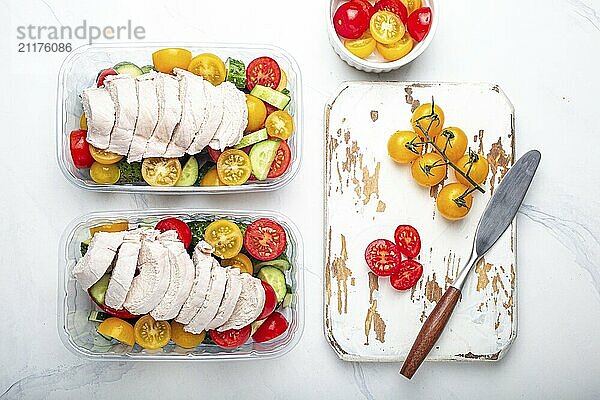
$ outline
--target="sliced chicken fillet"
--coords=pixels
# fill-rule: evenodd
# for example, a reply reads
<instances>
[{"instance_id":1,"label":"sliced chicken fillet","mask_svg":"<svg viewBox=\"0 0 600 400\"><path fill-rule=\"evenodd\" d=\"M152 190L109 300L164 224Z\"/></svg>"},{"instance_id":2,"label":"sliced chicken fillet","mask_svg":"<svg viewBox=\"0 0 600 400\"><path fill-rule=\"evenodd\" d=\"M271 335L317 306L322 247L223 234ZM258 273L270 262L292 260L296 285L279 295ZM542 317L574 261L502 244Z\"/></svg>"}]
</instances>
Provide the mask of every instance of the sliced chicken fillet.
<instances>
[{"instance_id":1,"label":"sliced chicken fillet","mask_svg":"<svg viewBox=\"0 0 600 400\"><path fill-rule=\"evenodd\" d=\"M225 290L222 301L216 314L212 321L208 325L206 329L216 329L225 323L231 316L239 298L242 290L242 282L239 269L234 267L232 268L226 268L227 277L227 281Z\"/></svg>"},{"instance_id":2,"label":"sliced chicken fillet","mask_svg":"<svg viewBox=\"0 0 600 400\"><path fill-rule=\"evenodd\" d=\"M216 87L204 79L205 92L207 97L208 113L206 122L195 137L193 142L188 151L189 154L196 154L203 150L210 142L214 138L217 131L222 122L224 115L223 100L224 92L221 84Z\"/></svg>"},{"instance_id":3,"label":"sliced chicken fillet","mask_svg":"<svg viewBox=\"0 0 600 400\"><path fill-rule=\"evenodd\" d=\"M255 321L262 311L265 303L265 292L260 280L246 273L241 273L242 288L241 293L232 314L228 320L216 330L223 331L231 329L240 329Z\"/></svg>"},{"instance_id":4,"label":"sliced chicken fillet","mask_svg":"<svg viewBox=\"0 0 600 400\"><path fill-rule=\"evenodd\" d=\"M179 97L179 81L173 76L161 73L157 73L155 78L156 84L158 103L158 120L155 128L149 140L143 158L154 157L163 157L169 144L176 125L180 122L181 117L182 107Z\"/></svg>"},{"instance_id":5,"label":"sliced chicken fillet","mask_svg":"<svg viewBox=\"0 0 600 400\"><path fill-rule=\"evenodd\" d=\"M84 290L87 290L103 276L112 264L119 247L122 243L125 235L123 232L110 233L106 232L97 232L93 237L88 247L86 254L78 261L73 270L73 275Z\"/></svg>"},{"instance_id":6,"label":"sliced chicken fillet","mask_svg":"<svg viewBox=\"0 0 600 400\"><path fill-rule=\"evenodd\" d=\"M137 120L132 141L130 147L127 161L132 162L141 161L148 142L156 126L158 119L158 101L156 85L155 81L156 73L148 73L135 77L138 101L138 111Z\"/></svg>"},{"instance_id":7,"label":"sliced chicken fillet","mask_svg":"<svg viewBox=\"0 0 600 400\"><path fill-rule=\"evenodd\" d=\"M82 96L82 103L88 126L86 141L99 149L106 149L109 147L111 134L115 121L115 107L112 99L109 93L103 88L88 88L83 91Z\"/></svg>"},{"instance_id":8,"label":"sliced chicken fillet","mask_svg":"<svg viewBox=\"0 0 600 400\"><path fill-rule=\"evenodd\" d=\"M211 274L210 287L206 298L198 312L184 328L185 331L198 334L205 330L210 322L213 320L217 313L225 292L227 277L227 273L225 268L221 267L218 261L214 258Z\"/></svg>"},{"instance_id":9,"label":"sliced chicken fillet","mask_svg":"<svg viewBox=\"0 0 600 400\"><path fill-rule=\"evenodd\" d=\"M107 150L120 155L127 155L133 137L138 114L138 100L135 79L128 75L110 75L105 80L105 87L112 99L115 107L115 124L111 133L110 142Z\"/></svg>"},{"instance_id":10,"label":"sliced chicken fillet","mask_svg":"<svg viewBox=\"0 0 600 400\"><path fill-rule=\"evenodd\" d=\"M125 300L132 283L138 263L138 258L141 247L141 230L134 230L125 233L123 242L118 250L117 259L113 268L109 284L105 296L105 304L110 307L116 310L122 309Z\"/></svg>"}]
</instances>

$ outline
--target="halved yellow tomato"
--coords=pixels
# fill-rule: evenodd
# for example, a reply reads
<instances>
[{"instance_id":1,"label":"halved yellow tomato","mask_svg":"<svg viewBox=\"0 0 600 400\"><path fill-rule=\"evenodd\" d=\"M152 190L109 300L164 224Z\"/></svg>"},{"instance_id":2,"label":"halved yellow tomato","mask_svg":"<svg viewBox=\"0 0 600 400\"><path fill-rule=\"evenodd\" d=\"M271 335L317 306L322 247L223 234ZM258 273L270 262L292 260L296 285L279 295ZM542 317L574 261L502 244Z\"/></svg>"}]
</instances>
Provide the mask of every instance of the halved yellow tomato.
<instances>
[{"instance_id":1,"label":"halved yellow tomato","mask_svg":"<svg viewBox=\"0 0 600 400\"><path fill-rule=\"evenodd\" d=\"M376 41L369 32L365 32L360 38L356 39L350 39L344 40L344 47L353 54L358 57L363 59L367 57L372 54L376 47Z\"/></svg>"},{"instance_id":2,"label":"halved yellow tomato","mask_svg":"<svg viewBox=\"0 0 600 400\"><path fill-rule=\"evenodd\" d=\"M168 321L157 321L150 315L148 314L143 316L136 322L134 327L135 341L143 348L151 350L157 349L166 346L171 338L171 327Z\"/></svg>"},{"instance_id":3,"label":"halved yellow tomato","mask_svg":"<svg viewBox=\"0 0 600 400\"><path fill-rule=\"evenodd\" d=\"M256 97L246 93L246 102L248 110L248 122L246 130L248 132L254 132L260 129L264 126L265 120L267 116L267 110L264 102Z\"/></svg>"},{"instance_id":4,"label":"halved yellow tomato","mask_svg":"<svg viewBox=\"0 0 600 400\"><path fill-rule=\"evenodd\" d=\"M89 146L89 150L91 154L95 161L99 162L99 163L107 165L114 164L120 161L124 156L105 150L99 149L94 146L90 144Z\"/></svg>"},{"instance_id":5,"label":"halved yellow tomato","mask_svg":"<svg viewBox=\"0 0 600 400\"><path fill-rule=\"evenodd\" d=\"M174 186L181 176L182 170L181 164L177 158L164 158L157 157L151 158L144 159L141 170L143 178L150 186Z\"/></svg>"},{"instance_id":6,"label":"halved yellow tomato","mask_svg":"<svg viewBox=\"0 0 600 400\"><path fill-rule=\"evenodd\" d=\"M403 37L399 41L389 44L377 43L376 45L377 49L384 59L388 61L395 61L400 59L409 54L413 47L413 40L408 33L405 33Z\"/></svg>"},{"instance_id":7,"label":"halved yellow tomato","mask_svg":"<svg viewBox=\"0 0 600 400\"><path fill-rule=\"evenodd\" d=\"M171 321L171 340L177 345L183 348L189 349L194 348L200 344L204 339L206 335L205 331L199 334L195 334L187 332L183 329L184 325L175 321Z\"/></svg>"},{"instance_id":8,"label":"halved yellow tomato","mask_svg":"<svg viewBox=\"0 0 600 400\"><path fill-rule=\"evenodd\" d=\"M135 342L134 327L129 323L119 318L113 317L109 317L100 324L97 329L97 332L103 335L111 337L121 342L130 346L133 346Z\"/></svg>"},{"instance_id":9,"label":"halved yellow tomato","mask_svg":"<svg viewBox=\"0 0 600 400\"><path fill-rule=\"evenodd\" d=\"M235 267L239 269L243 273L253 274L253 266L252 262L249 257L242 253L240 253L233 258L222 260L221 265L224 267Z\"/></svg>"},{"instance_id":10,"label":"halved yellow tomato","mask_svg":"<svg viewBox=\"0 0 600 400\"><path fill-rule=\"evenodd\" d=\"M88 129L86 115L85 117L85 113L82 113L81 117L80 118L80 129L85 130L87 130Z\"/></svg>"},{"instance_id":11,"label":"halved yellow tomato","mask_svg":"<svg viewBox=\"0 0 600 400\"><path fill-rule=\"evenodd\" d=\"M171 74L174 68L188 69L192 56L190 51L182 48L166 48L157 51L152 54L152 58L155 69L160 72Z\"/></svg>"},{"instance_id":12,"label":"halved yellow tomato","mask_svg":"<svg viewBox=\"0 0 600 400\"><path fill-rule=\"evenodd\" d=\"M387 11L378 11L371 17L370 24L370 33L377 42L385 44L390 44L398 41L405 35L405 26L399 17L394 13Z\"/></svg>"},{"instance_id":13,"label":"halved yellow tomato","mask_svg":"<svg viewBox=\"0 0 600 400\"><path fill-rule=\"evenodd\" d=\"M216 55L209 53L204 53L192 58L187 69L191 72L202 77L211 83L216 86L224 82L226 77L226 67L222 60Z\"/></svg>"},{"instance_id":14,"label":"halved yellow tomato","mask_svg":"<svg viewBox=\"0 0 600 400\"><path fill-rule=\"evenodd\" d=\"M98 232L120 232L124 231L129 230L128 221L117 221L90 228L89 230L92 237Z\"/></svg>"},{"instance_id":15,"label":"halved yellow tomato","mask_svg":"<svg viewBox=\"0 0 600 400\"><path fill-rule=\"evenodd\" d=\"M93 181L100 184L115 184L119 180L120 176L120 171L118 167L114 164L106 165L95 161L90 168L90 175Z\"/></svg>"},{"instance_id":16,"label":"halved yellow tomato","mask_svg":"<svg viewBox=\"0 0 600 400\"><path fill-rule=\"evenodd\" d=\"M287 76L283 69L280 68L280 81L276 89L277 91L281 91L287 87L288 79L287 81Z\"/></svg>"},{"instance_id":17,"label":"halved yellow tomato","mask_svg":"<svg viewBox=\"0 0 600 400\"><path fill-rule=\"evenodd\" d=\"M267 130L268 135L272 137L278 138L284 140L288 139L293 133L294 127L293 119L289 113L283 110L279 110L270 114L267 118L265 122L265 126Z\"/></svg>"},{"instance_id":18,"label":"halved yellow tomato","mask_svg":"<svg viewBox=\"0 0 600 400\"><path fill-rule=\"evenodd\" d=\"M224 259L229 259L234 257L239 254L243 244L243 236L239 227L234 223L225 219L220 219L209 224L205 230L204 237L207 243L214 247L214 255Z\"/></svg>"},{"instance_id":19,"label":"halved yellow tomato","mask_svg":"<svg viewBox=\"0 0 600 400\"><path fill-rule=\"evenodd\" d=\"M409 15L417 9L422 7L422 0L401 0L402 3L406 6L408 13Z\"/></svg>"},{"instance_id":20,"label":"halved yellow tomato","mask_svg":"<svg viewBox=\"0 0 600 400\"><path fill-rule=\"evenodd\" d=\"M236 149L227 149L219 157L217 163L217 172L220 181L229 186L241 185L248 180L252 172L252 168L250 158L244 151Z\"/></svg>"},{"instance_id":21,"label":"halved yellow tomato","mask_svg":"<svg viewBox=\"0 0 600 400\"><path fill-rule=\"evenodd\" d=\"M200 183L200 186L222 186L223 184L220 180L218 175L216 166L206 172L206 173L203 177Z\"/></svg>"}]
</instances>

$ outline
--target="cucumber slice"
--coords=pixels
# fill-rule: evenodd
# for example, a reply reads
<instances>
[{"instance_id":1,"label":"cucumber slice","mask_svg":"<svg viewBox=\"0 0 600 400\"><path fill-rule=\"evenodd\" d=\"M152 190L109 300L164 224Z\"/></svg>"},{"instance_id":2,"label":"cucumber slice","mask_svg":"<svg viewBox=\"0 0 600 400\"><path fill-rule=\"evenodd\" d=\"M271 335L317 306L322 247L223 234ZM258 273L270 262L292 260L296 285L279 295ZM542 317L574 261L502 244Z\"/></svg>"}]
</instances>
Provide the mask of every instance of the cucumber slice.
<instances>
[{"instance_id":1,"label":"cucumber slice","mask_svg":"<svg viewBox=\"0 0 600 400\"><path fill-rule=\"evenodd\" d=\"M88 321L97 322L102 322L108 318L109 318L109 314L100 311L94 310L92 310L89 315L88 317Z\"/></svg>"},{"instance_id":2,"label":"cucumber slice","mask_svg":"<svg viewBox=\"0 0 600 400\"><path fill-rule=\"evenodd\" d=\"M291 293L287 293L284 298L283 300L282 307L285 308L289 307L292 303L294 298L294 295Z\"/></svg>"},{"instance_id":3,"label":"cucumber slice","mask_svg":"<svg viewBox=\"0 0 600 400\"><path fill-rule=\"evenodd\" d=\"M257 179L261 181L266 179L280 144L280 140L265 140L254 145L251 149L249 154L252 167L252 172Z\"/></svg>"},{"instance_id":4,"label":"cucumber slice","mask_svg":"<svg viewBox=\"0 0 600 400\"><path fill-rule=\"evenodd\" d=\"M156 70L153 65L145 65L140 68L141 70L144 74L148 73L152 71L156 71Z\"/></svg>"},{"instance_id":5,"label":"cucumber slice","mask_svg":"<svg viewBox=\"0 0 600 400\"><path fill-rule=\"evenodd\" d=\"M256 97L281 110L285 108L291 100L290 96L278 91L271 88L260 85L256 85L251 91L251 95Z\"/></svg>"},{"instance_id":6,"label":"cucumber slice","mask_svg":"<svg viewBox=\"0 0 600 400\"><path fill-rule=\"evenodd\" d=\"M238 60L228 58L225 64L227 72L226 75L226 81L233 83L237 88L241 89L245 88L246 84L246 71L244 63Z\"/></svg>"},{"instance_id":7,"label":"cucumber slice","mask_svg":"<svg viewBox=\"0 0 600 400\"><path fill-rule=\"evenodd\" d=\"M80 251L82 256L84 256L87 252L89 245L90 244L92 239L90 238L85 241L81 242L80 247Z\"/></svg>"},{"instance_id":8,"label":"cucumber slice","mask_svg":"<svg viewBox=\"0 0 600 400\"><path fill-rule=\"evenodd\" d=\"M181 176L174 186L182 187L194 185L198 178L199 170L199 165L197 159L192 155L185 164L182 170Z\"/></svg>"},{"instance_id":9,"label":"cucumber slice","mask_svg":"<svg viewBox=\"0 0 600 400\"><path fill-rule=\"evenodd\" d=\"M239 149L253 145L264 140L268 139L268 136L266 128L260 130L249 134L244 136L241 140L234 148Z\"/></svg>"},{"instance_id":10,"label":"cucumber slice","mask_svg":"<svg viewBox=\"0 0 600 400\"><path fill-rule=\"evenodd\" d=\"M287 293L287 289L286 284L285 277L282 271L277 268L269 266L261 268L258 274L258 278L272 286L277 296L277 301L280 302L282 301Z\"/></svg>"},{"instance_id":11,"label":"cucumber slice","mask_svg":"<svg viewBox=\"0 0 600 400\"><path fill-rule=\"evenodd\" d=\"M276 259L268 261L260 262L254 266L255 270L259 270L264 267L269 266L275 267L283 272L290 269L291 265L289 261L285 255L281 255Z\"/></svg>"},{"instance_id":12,"label":"cucumber slice","mask_svg":"<svg viewBox=\"0 0 600 400\"><path fill-rule=\"evenodd\" d=\"M95 301L97 303L101 305L105 305L105 296L108 286L110 279L110 274L104 274L101 279L89 288L89 292L92 297Z\"/></svg>"},{"instance_id":13,"label":"cucumber slice","mask_svg":"<svg viewBox=\"0 0 600 400\"><path fill-rule=\"evenodd\" d=\"M127 74L134 77L138 76L143 74L143 71L138 67L134 64L129 62L122 62L117 64L112 68L119 74Z\"/></svg>"}]
</instances>

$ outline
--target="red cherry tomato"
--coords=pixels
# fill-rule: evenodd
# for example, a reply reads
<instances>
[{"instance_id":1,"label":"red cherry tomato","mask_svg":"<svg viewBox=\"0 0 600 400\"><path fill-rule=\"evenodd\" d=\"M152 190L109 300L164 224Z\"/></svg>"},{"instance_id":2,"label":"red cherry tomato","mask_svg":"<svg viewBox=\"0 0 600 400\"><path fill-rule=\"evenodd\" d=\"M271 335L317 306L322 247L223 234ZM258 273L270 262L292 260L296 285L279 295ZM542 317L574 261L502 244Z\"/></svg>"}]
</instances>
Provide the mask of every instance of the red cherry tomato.
<instances>
[{"instance_id":1,"label":"red cherry tomato","mask_svg":"<svg viewBox=\"0 0 600 400\"><path fill-rule=\"evenodd\" d=\"M362 36L365 31L369 28L370 19L367 11L364 10L361 4L352 1L343 4L338 8L334 16L333 21L334 26L337 33L344 38L349 39L356 39Z\"/></svg>"},{"instance_id":2,"label":"red cherry tomato","mask_svg":"<svg viewBox=\"0 0 600 400\"><path fill-rule=\"evenodd\" d=\"M407 27L408 31L411 37L418 42L422 41L427 35L431 27L432 19L432 12L431 8L427 7L423 7L416 10L408 16Z\"/></svg>"},{"instance_id":3,"label":"red cherry tomato","mask_svg":"<svg viewBox=\"0 0 600 400\"><path fill-rule=\"evenodd\" d=\"M101 70L97 78L97 87L100 87L104 85L104 80L105 80L107 76L114 75L118 75L118 72L111 68L107 69Z\"/></svg>"},{"instance_id":4,"label":"red cherry tomato","mask_svg":"<svg viewBox=\"0 0 600 400\"><path fill-rule=\"evenodd\" d=\"M277 88L281 79L281 71L277 62L269 57L260 57L250 62L246 70L247 83L246 81L247 89L251 91L257 84L275 89Z\"/></svg>"},{"instance_id":5,"label":"red cherry tomato","mask_svg":"<svg viewBox=\"0 0 600 400\"><path fill-rule=\"evenodd\" d=\"M285 231L281 225L274 221L266 218L262 218L255 221L248 226L244 235L244 245L249 254L256 259L263 261L273 260L283 253L286 247L287 240Z\"/></svg>"},{"instance_id":6,"label":"red cherry tomato","mask_svg":"<svg viewBox=\"0 0 600 400\"><path fill-rule=\"evenodd\" d=\"M408 258L413 258L417 257L421 249L421 241L420 236L417 230L413 227L409 225L401 225L396 228L394 236L395 242L400 252Z\"/></svg>"},{"instance_id":7,"label":"red cherry tomato","mask_svg":"<svg viewBox=\"0 0 600 400\"><path fill-rule=\"evenodd\" d=\"M288 168L290 164L291 158L291 151L289 145L285 141L281 141L274 160L272 164L268 174L268 178L276 178L281 176Z\"/></svg>"},{"instance_id":8,"label":"red cherry tomato","mask_svg":"<svg viewBox=\"0 0 600 400\"><path fill-rule=\"evenodd\" d=\"M208 151L207 149L208 154L212 160L216 163L217 162L219 157L222 153L222 151L213 149L210 147L208 147Z\"/></svg>"},{"instance_id":9,"label":"red cherry tomato","mask_svg":"<svg viewBox=\"0 0 600 400\"><path fill-rule=\"evenodd\" d=\"M375 12L375 10L373 6L370 2L369 0L350 0L353 2L358 4L366 11L369 18L369 21Z\"/></svg>"},{"instance_id":10,"label":"red cherry tomato","mask_svg":"<svg viewBox=\"0 0 600 400\"><path fill-rule=\"evenodd\" d=\"M132 314L128 311L126 309L116 310L104 304L101 304L97 302L96 301L88 289L88 293L93 302L104 312L112 316L123 319L131 319L139 317L137 316Z\"/></svg>"},{"instance_id":11,"label":"red cherry tomato","mask_svg":"<svg viewBox=\"0 0 600 400\"><path fill-rule=\"evenodd\" d=\"M377 239L370 243L365 250L365 259L367 264L374 274L378 276L388 276L397 271L401 260L400 254L395 244L387 239Z\"/></svg>"},{"instance_id":12,"label":"red cherry tomato","mask_svg":"<svg viewBox=\"0 0 600 400\"><path fill-rule=\"evenodd\" d=\"M249 325L245 327L238 330L234 329L228 330L223 332L219 332L216 330L210 330L209 334L211 338L217 346L226 349L233 349L239 347L245 343L249 338L251 334L251 326Z\"/></svg>"},{"instance_id":13,"label":"red cherry tomato","mask_svg":"<svg viewBox=\"0 0 600 400\"><path fill-rule=\"evenodd\" d=\"M395 14L400 17L401 21L405 24L407 23L408 15L408 11L405 5L399 0L378 0L375 4L374 8L375 12L380 11L389 11Z\"/></svg>"},{"instance_id":14,"label":"red cherry tomato","mask_svg":"<svg viewBox=\"0 0 600 400\"><path fill-rule=\"evenodd\" d=\"M70 133L70 150L72 159L74 164L76 168L81 169L86 168L90 168L94 161L89 149L89 145L86 140L87 132L86 130L75 130Z\"/></svg>"},{"instance_id":15,"label":"red cherry tomato","mask_svg":"<svg viewBox=\"0 0 600 400\"><path fill-rule=\"evenodd\" d=\"M395 273L390 276L390 282L393 287L398 290L407 290L415 286L421 277L423 272L423 268L421 264L414 260L405 260L401 262L399 270Z\"/></svg>"},{"instance_id":16,"label":"red cherry tomato","mask_svg":"<svg viewBox=\"0 0 600 400\"><path fill-rule=\"evenodd\" d=\"M265 291L265 303L263 309L261 313L257 318L257 320L261 320L272 314L275 309L277 305L277 297L275 292L273 288L267 282L261 281L263 287Z\"/></svg>"},{"instance_id":17,"label":"red cherry tomato","mask_svg":"<svg viewBox=\"0 0 600 400\"><path fill-rule=\"evenodd\" d=\"M289 325L287 320L281 313L277 312L273 312L265 321L256 331L252 336L255 341L260 343L268 341L274 339L284 333L287 329Z\"/></svg>"},{"instance_id":18,"label":"red cherry tomato","mask_svg":"<svg viewBox=\"0 0 600 400\"><path fill-rule=\"evenodd\" d=\"M184 222L179 219L175 218L169 218L162 220L156 225L155 229L161 232L165 232L170 230L174 230L177 232L179 240L183 243L185 248L188 248L190 245L192 240L192 236L190 227Z\"/></svg>"}]
</instances>

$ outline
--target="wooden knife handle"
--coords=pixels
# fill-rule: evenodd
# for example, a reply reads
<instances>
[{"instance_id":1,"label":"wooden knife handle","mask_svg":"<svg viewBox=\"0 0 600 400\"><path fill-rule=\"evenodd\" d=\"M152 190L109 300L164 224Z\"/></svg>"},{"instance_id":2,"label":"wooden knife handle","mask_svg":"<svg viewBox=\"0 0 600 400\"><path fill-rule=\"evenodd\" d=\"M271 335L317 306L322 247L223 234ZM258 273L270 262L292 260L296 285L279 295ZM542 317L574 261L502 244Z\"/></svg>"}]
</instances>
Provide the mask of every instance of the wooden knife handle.
<instances>
[{"instance_id":1,"label":"wooden knife handle","mask_svg":"<svg viewBox=\"0 0 600 400\"><path fill-rule=\"evenodd\" d=\"M460 289L450 286L443 295L423 325L401 369L400 373L410 380L414 374L427 356L437 341L445 327L461 295Z\"/></svg>"}]
</instances>

